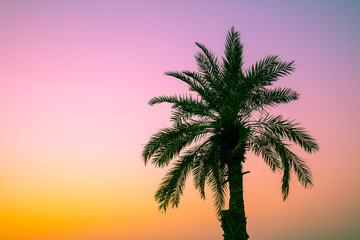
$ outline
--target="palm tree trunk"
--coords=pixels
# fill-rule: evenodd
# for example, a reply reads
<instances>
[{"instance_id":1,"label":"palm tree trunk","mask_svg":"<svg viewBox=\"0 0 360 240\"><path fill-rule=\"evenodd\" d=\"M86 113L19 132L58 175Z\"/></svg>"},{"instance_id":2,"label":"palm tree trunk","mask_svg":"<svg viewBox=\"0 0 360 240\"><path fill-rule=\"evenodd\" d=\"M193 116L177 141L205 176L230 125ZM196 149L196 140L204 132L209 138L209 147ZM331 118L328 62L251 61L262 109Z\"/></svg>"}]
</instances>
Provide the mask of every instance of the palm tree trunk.
<instances>
[{"instance_id":1,"label":"palm tree trunk","mask_svg":"<svg viewBox=\"0 0 360 240\"><path fill-rule=\"evenodd\" d=\"M230 198L229 205L229 209L223 211L220 221L224 232L224 240L247 240L249 237L246 230L246 221L244 204L243 191L243 182L242 163L243 159L234 158L229 161L228 165L229 177L228 175L229 184Z\"/></svg>"}]
</instances>

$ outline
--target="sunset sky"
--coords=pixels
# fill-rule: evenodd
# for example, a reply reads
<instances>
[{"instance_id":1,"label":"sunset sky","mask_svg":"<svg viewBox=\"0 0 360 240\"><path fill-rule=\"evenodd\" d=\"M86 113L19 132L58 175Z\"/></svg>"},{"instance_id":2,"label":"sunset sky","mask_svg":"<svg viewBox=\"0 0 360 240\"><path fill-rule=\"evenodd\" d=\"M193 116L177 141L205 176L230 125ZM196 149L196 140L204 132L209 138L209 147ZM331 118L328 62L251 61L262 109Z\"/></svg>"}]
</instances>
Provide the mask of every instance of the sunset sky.
<instances>
[{"instance_id":1,"label":"sunset sky","mask_svg":"<svg viewBox=\"0 0 360 240\"><path fill-rule=\"evenodd\" d=\"M360 1L252 1L248 0L206 1L187 0L177 1L67 0L0 0L0 240L222 240L222 230L212 205L211 192L207 190L207 200L203 201L189 181L178 209L171 209L165 214L159 213L153 196L166 170L144 165L141 156L142 148L152 134L161 128L169 126L170 109L168 105L149 107L146 102L153 96L186 93L188 88L181 82L162 74L168 70L196 70L194 55L198 50L194 41L203 43L222 57L226 33L233 25L241 34L241 40L244 44L244 58L246 67L269 54L279 55L283 60L296 62L295 74L280 80L280 85L295 88L301 95L299 100L273 110L301 123L319 142L321 152L311 155L299 152L308 162L313 171L314 189L304 189L293 175L288 200L283 203L281 193L281 175L272 173L262 159L249 155L244 169L251 172L245 176L245 204L250 240L356 240L360 238L360 163L359 148L360 124Z\"/></svg>"}]
</instances>

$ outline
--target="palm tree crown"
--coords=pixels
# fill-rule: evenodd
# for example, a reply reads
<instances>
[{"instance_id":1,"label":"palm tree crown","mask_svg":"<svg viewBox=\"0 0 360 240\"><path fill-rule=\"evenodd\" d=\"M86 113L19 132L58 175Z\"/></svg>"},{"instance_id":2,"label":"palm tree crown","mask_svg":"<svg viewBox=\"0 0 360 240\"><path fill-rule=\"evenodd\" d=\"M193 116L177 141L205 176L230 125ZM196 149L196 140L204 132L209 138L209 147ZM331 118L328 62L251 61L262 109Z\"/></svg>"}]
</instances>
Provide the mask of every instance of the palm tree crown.
<instances>
[{"instance_id":1,"label":"palm tree crown","mask_svg":"<svg viewBox=\"0 0 360 240\"><path fill-rule=\"evenodd\" d=\"M307 152L312 153L319 149L315 140L307 131L292 120L287 119L280 115L276 116L272 115L267 111L272 107L299 99L299 94L291 88L277 87L272 85L280 79L294 71L294 62L284 62L277 56L268 56L246 69L243 69L243 46L240 41L240 34L232 27L226 38L224 57L219 61L217 57L201 43L195 43L201 49L195 56L199 72L187 71L172 71L164 73L187 83L192 94L169 96L161 96L152 98L148 104L172 103L171 127L162 129L153 135L145 146L142 154L145 164L149 161L157 167L166 167L171 161L175 161L171 168L164 178L155 196L161 210L165 211L169 206L177 207L184 188L186 178L192 173L194 186L199 190L201 197L205 198L205 183L209 186L212 192L215 207L219 215L224 207L226 192L230 191L230 207L243 208L243 202L232 200L231 195L236 196L236 191L241 191L242 198L242 165L245 161L245 153L250 150L256 155L262 157L273 172L279 171L283 174L282 181L282 193L284 201L288 197L290 176L293 170L301 184L305 187L312 187L311 171L304 161L289 149L291 143L297 144ZM236 177L232 189L231 182L231 177L240 172L241 178L241 187L236 186Z\"/></svg>"}]
</instances>

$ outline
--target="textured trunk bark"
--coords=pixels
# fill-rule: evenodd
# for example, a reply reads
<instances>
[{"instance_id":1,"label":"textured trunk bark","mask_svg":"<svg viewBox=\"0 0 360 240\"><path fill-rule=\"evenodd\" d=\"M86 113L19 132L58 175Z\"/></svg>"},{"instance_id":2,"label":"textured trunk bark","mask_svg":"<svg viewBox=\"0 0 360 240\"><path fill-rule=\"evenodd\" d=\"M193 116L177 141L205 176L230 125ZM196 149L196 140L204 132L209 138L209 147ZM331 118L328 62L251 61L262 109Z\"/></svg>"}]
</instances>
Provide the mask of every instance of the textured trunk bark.
<instances>
[{"instance_id":1,"label":"textured trunk bark","mask_svg":"<svg viewBox=\"0 0 360 240\"><path fill-rule=\"evenodd\" d=\"M243 182L242 163L244 159L238 158L233 158L229 161L228 165L229 177L228 175L229 184L230 198L229 205L229 209L223 211L220 219L222 228L224 232L224 240L247 240L249 237L246 230L246 220L244 204L243 191Z\"/></svg>"}]
</instances>

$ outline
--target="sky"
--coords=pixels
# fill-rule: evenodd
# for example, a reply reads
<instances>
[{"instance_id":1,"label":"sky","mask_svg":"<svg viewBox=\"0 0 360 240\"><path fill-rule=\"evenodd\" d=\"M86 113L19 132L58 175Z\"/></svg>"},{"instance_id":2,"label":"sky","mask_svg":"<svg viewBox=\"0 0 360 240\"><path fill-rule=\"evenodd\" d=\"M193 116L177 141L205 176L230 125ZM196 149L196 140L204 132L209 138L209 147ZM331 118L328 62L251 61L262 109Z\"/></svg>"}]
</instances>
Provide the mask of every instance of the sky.
<instances>
[{"instance_id":1,"label":"sky","mask_svg":"<svg viewBox=\"0 0 360 240\"><path fill-rule=\"evenodd\" d=\"M165 214L159 212L153 196L166 170L144 165L141 156L142 147L158 129L169 126L170 106L162 105L151 107L146 104L154 96L186 93L188 88L181 82L163 75L166 70L197 70L193 55L198 51L194 41L203 43L219 56L223 54L226 33L233 26L240 32L244 50L245 67L268 55L278 55L285 61L296 61L296 72L278 82L282 86L292 87L300 93L300 100L272 110L299 122L319 141L320 152L310 155L298 152L307 161L313 172L314 185L313 189L304 189L293 175L288 201L283 202L281 195L281 175L272 173L262 159L248 155L244 168L251 172L245 176L245 208L250 239L263 240L336 240L341 239L354 240L360 237L360 183L359 175L360 93L359 64L360 44L360 1L254 1L246 0L230 1L184 1L38 0L0 0L0 240L137 240L141 239L154 240L222 240L222 231L212 204L211 192L207 190L207 198L204 202L189 181L178 209L171 209Z\"/></svg>"}]
</instances>

